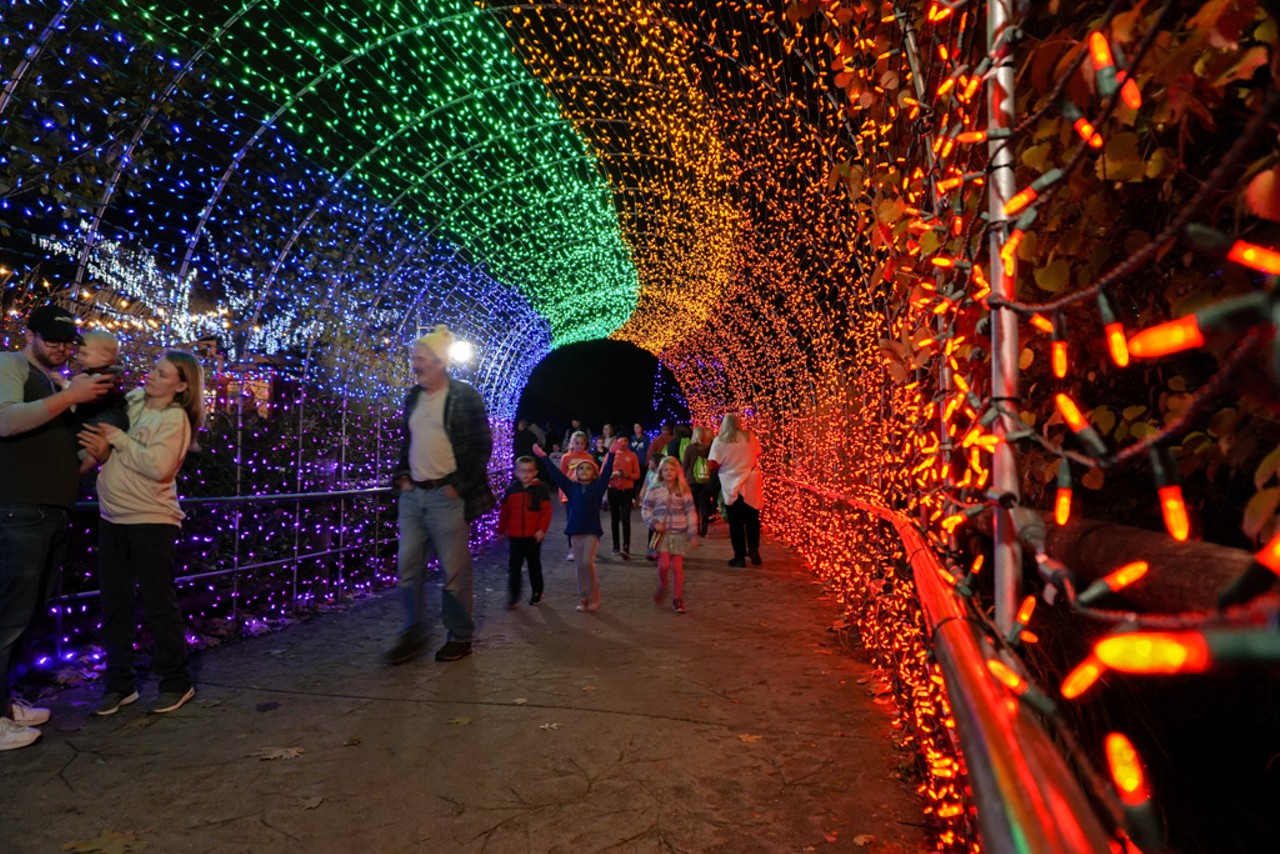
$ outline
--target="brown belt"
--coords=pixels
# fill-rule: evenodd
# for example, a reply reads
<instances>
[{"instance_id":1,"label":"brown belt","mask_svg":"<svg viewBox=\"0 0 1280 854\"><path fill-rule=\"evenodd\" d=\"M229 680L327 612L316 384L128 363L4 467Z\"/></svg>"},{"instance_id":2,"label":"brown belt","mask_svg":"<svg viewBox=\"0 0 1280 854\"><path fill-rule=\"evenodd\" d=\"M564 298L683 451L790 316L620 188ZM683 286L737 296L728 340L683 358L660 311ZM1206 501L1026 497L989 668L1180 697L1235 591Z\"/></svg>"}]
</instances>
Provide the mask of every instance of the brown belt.
<instances>
[{"instance_id":1,"label":"brown belt","mask_svg":"<svg viewBox=\"0 0 1280 854\"><path fill-rule=\"evenodd\" d=\"M448 485L449 480L447 477L431 480L410 480L415 487L423 489L436 489Z\"/></svg>"}]
</instances>

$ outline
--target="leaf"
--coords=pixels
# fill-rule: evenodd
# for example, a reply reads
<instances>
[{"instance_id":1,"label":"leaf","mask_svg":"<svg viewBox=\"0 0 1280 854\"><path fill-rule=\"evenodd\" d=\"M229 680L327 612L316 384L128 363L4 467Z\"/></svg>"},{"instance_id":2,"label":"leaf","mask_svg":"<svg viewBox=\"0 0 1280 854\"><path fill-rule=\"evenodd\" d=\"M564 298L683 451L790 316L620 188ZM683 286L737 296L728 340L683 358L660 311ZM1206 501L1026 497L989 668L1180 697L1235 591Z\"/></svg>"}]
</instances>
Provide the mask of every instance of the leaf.
<instances>
[{"instance_id":1,"label":"leaf","mask_svg":"<svg viewBox=\"0 0 1280 854\"><path fill-rule=\"evenodd\" d=\"M524 705L529 702L527 698L520 697L522 698L517 698L512 701L514 705Z\"/></svg>"},{"instance_id":2,"label":"leaf","mask_svg":"<svg viewBox=\"0 0 1280 854\"><path fill-rule=\"evenodd\" d=\"M448 725L455 726L464 726L472 724L472 718L465 716L458 716L460 717L453 718L447 721Z\"/></svg>"},{"instance_id":3,"label":"leaf","mask_svg":"<svg viewBox=\"0 0 1280 854\"><path fill-rule=\"evenodd\" d=\"M871 834L860 834L852 838L853 845L864 847L870 847L874 845L876 841L875 836Z\"/></svg>"},{"instance_id":4,"label":"leaf","mask_svg":"<svg viewBox=\"0 0 1280 854\"><path fill-rule=\"evenodd\" d=\"M1097 427L1101 434L1105 436L1110 434L1116 423L1116 417L1114 412L1107 406L1098 406L1090 413L1090 421Z\"/></svg>"},{"instance_id":5,"label":"leaf","mask_svg":"<svg viewBox=\"0 0 1280 854\"><path fill-rule=\"evenodd\" d=\"M357 746L361 743L362 737L357 735L349 737L343 744L344 747Z\"/></svg>"},{"instance_id":6,"label":"leaf","mask_svg":"<svg viewBox=\"0 0 1280 854\"><path fill-rule=\"evenodd\" d=\"M1034 361L1035 356L1033 351L1029 348L1023 347L1019 356L1019 364L1020 370L1027 370Z\"/></svg>"},{"instance_id":7,"label":"leaf","mask_svg":"<svg viewBox=\"0 0 1280 854\"><path fill-rule=\"evenodd\" d=\"M1251 78L1258 68L1266 66L1268 62L1268 49L1261 45L1254 45L1245 50L1236 63L1214 81L1214 86L1223 87L1237 80L1245 80Z\"/></svg>"},{"instance_id":8,"label":"leaf","mask_svg":"<svg viewBox=\"0 0 1280 854\"><path fill-rule=\"evenodd\" d=\"M288 760L296 758L305 753L305 749L298 747L265 747L246 755L250 758L257 758L265 761L281 759Z\"/></svg>"},{"instance_id":9,"label":"leaf","mask_svg":"<svg viewBox=\"0 0 1280 854\"><path fill-rule=\"evenodd\" d=\"M744 733L738 735L739 740L745 743L754 743L759 742L762 738L762 736L757 734L750 734Z\"/></svg>"},{"instance_id":10,"label":"leaf","mask_svg":"<svg viewBox=\"0 0 1280 854\"><path fill-rule=\"evenodd\" d=\"M302 800L299 805L302 809L309 810L316 809L324 800L324 796L315 796Z\"/></svg>"},{"instance_id":11,"label":"leaf","mask_svg":"<svg viewBox=\"0 0 1280 854\"><path fill-rule=\"evenodd\" d=\"M906 205L902 198L894 197L878 201L875 205L875 215L878 221L885 225L891 225L897 222L904 214Z\"/></svg>"},{"instance_id":12,"label":"leaf","mask_svg":"<svg viewBox=\"0 0 1280 854\"><path fill-rule=\"evenodd\" d=\"M1233 408L1224 408L1209 418L1208 433L1217 437L1229 436L1235 434L1235 428L1239 419L1237 410Z\"/></svg>"},{"instance_id":13,"label":"leaf","mask_svg":"<svg viewBox=\"0 0 1280 854\"><path fill-rule=\"evenodd\" d=\"M1260 489L1275 476L1280 466L1280 447L1279 445L1263 458L1255 471L1253 481L1256 489Z\"/></svg>"},{"instance_id":14,"label":"leaf","mask_svg":"<svg viewBox=\"0 0 1280 854\"><path fill-rule=\"evenodd\" d=\"M1244 197L1248 210L1255 215L1280 223L1280 166L1258 173L1250 182L1244 192Z\"/></svg>"},{"instance_id":15,"label":"leaf","mask_svg":"<svg viewBox=\"0 0 1280 854\"><path fill-rule=\"evenodd\" d=\"M83 852L101 852L101 854L121 854L125 852L142 850L148 847L148 843L138 838L137 834L131 833L122 833L105 829L93 839L68 842L61 847L62 851Z\"/></svg>"},{"instance_id":16,"label":"leaf","mask_svg":"<svg viewBox=\"0 0 1280 854\"><path fill-rule=\"evenodd\" d=\"M1186 392L1187 388L1185 377L1178 375L1169 379L1167 383L1169 389L1178 392Z\"/></svg>"},{"instance_id":17,"label":"leaf","mask_svg":"<svg viewBox=\"0 0 1280 854\"><path fill-rule=\"evenodd\" d=\"M1146 413L1147 409L1145 406L1137 405L1126 407L1122 412L1122 417L1127 421L1131 421L1140 417Z\"/></svg>"},{"instance_id":18,"label":"leaf","mask_svg":"<svg viewBox=\"0 0 1280 854\"><path fill-rule=\"evenodd\" d=\"M1034 278L1038 287L1050 293L1061 293L1067 287L1069 276L1069 265L1065 259L1059 258L1034 271Z\"/></svg>"},{"instance_id":19,"label":"leaf","mask_svg":"<svg viewBox=\"0 0 1280 854\"><path fill-rule=\"evenodd\" d=\"M1052 152L1052 145L1046 142L1028 147L1022 154L1021 159L1023 164L1039 173L1047 171L1049 167L1049 159Z\"/></svg>"},{"instance_id":20,"label":"leaf","mask_svg":"<svg viewBox=\"0 0 1280 854\"><path fill-rule=\"evenodd\" d=\"M1144 421L1134 422L1130 429L1130 434L1134 439L1142 440L1158 432L1156 427Z\"/></svg>"},{"instance_id":21,"label":"leaf","mask_svg":"<svg viewBox=\"0 0 1280 854\"><path fill-rule=\"evenodd\" d=\"M1081 484L1086 488L1092 490L1098 490L1102 488L1104 480L1104 475L1101 469L1097 468L1091 468L1080 480Z\"/></svg>"},{"instance_id":22,"label":"leaf","mask_svg":"<svg viewBox=\"0 0 1280 854\"><path fill-rule=\"evenodd\" d=\"M1140 180L1144 177L1146 165L1139 153L1137 145L1138 141L1137 135L1128 131L1116 135L1107 141L1103 157L1099 158L1096 165L1096 174L1099 179L1109 181L1131 181Z\"/></svg>"},{"instance_id":23,"label":"leaf","mask_svg":"<svg viewBox=\"0 0 1280 854\"><path fill-rule=\"evenodd\" d=\"M1270 487L1254 494L1246 505L1242 526L1243 531L1251 540L1256 542L1262 529L1271 521L1280 502L1280 487Z\"/></svg>"},{"instance_id":24,"label":"leaf","mask_svg":"<svg viewBox=\"0 0 1280 854\"><path fill-rule=\"evenodd\" d=\"M540 729L547 731L555 731L559 730L561 725L555 722L540 724Z\"/></svg>"}]
</instances>

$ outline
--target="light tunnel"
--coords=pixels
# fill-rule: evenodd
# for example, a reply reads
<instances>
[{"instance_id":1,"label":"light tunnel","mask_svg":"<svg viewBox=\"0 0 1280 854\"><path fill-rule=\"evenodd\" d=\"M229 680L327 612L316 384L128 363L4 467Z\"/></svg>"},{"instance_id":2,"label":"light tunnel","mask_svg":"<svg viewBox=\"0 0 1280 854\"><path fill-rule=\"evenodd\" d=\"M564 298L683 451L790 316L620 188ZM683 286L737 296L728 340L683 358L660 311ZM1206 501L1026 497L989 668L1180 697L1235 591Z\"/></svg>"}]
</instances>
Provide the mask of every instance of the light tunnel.
<instances>
[{"instance_id":1,"label":"light tunnel","mask_svg":"<svg viewBox=\"0 0 1280 854\"><path fill-rule=\"evenodd\" d=\"M805 330L787 322L784 301L839 284L842 271L816 268L800 256L828 258L843 235L796 215L824 184L839 133L828 103L814 99L813 61L779 12L746 4L378 2L13 3L5 13L9 166L17 179L0 201L15 247L64 260L67 294L111 314L114 300L144 301L159 322L137 327L140 348L151 333L172 341L213 337L231 360L286 353L323 388L378 397L403 383L399 364L382 354L432 323L446 323L477 348L477 379L497 418L509 419L532 368L555 346L608 337L629 341L666 360L695 399L717 409L735 405L724 380L678 369L716 339L718 326L737 327L743 351L804 370ZM66 186L50 193L44 173L73 171Z\"/></svg>"},{"instance_id":2,"label":"light tunnel","mask_svg":"<svg viewBox=\"0 0 1280 854\"><path fill-rule=\"evenodd\" d=\"M264 364L283 370L289 436L263 435L251 456L261 495L375 483L391 443L406 344L425 326L445 322L477 352L464 375L482 390L495 423L512 421L524 384L546 355L563 346L610 338L645 349L672 372L697 424L737 409L765 442L766 523L832 591L868 652L893 678L901 742L915 752L919 790L941 850L976 844L978 825L1004 813L1013 827L983 826L997 851L1001 831L1058 830L1053 810L1026 823L1003 807L1043 782L975 795L955 743L956 717L942 683L970 680L1024 720L1033 681L1058 684L1094 660L1068 644L1023 648L1025 593L1062 603L1060 566L1102 582L1115 567L1068 551L1072 518L1126 519L1122 546L1160 529L1232 551L1163 577L1213 576L1198 586L1148 583L1129 591L1153 624L1202 628L1218 588L1243 605L1271 586L1280 558L1280 487L1276 487L1274 337L1279 216L1275 4L786 0L230 0L14 0L0 6L0 283L8 345L26 308L49 297L118 332L135 354L172 342L199 344L231 372ZM980 655L944 675L930 649L938 627L981 627ZM288 525L295 552L334 537L299 507L293 517L261 512L248 539ZM232 538L220 521L193 562L202 572L242 538L238 520ZM981 659L990 646L1021 669L996 688ZM216 496L234 481L210 456L199 483ZM269 587L269 609L299 601L297 578ZM1274 609L1224 626L1242 637L1275 619ZM1078 642L1098 615L1078 608L1063 634ZM235 447L218 457L240 463L244 425L222 414ZM341 534L377 546L386 517ZM1095 804L1115 801L1098 772L1085 781ZM1141 833L1112 802L1112 837ZM1174 825L1203 806L1190 797L1166 812ZM992 547L980 519L1003 519ZM1082 729L1103 718L1075 705ZM886 519L914 532L909 550ZM907 566L937 554L947 567ZM1010 736L1018 721L981 731ZM1117 720L1131 711L1108 694Z\"/></svg>"}]
</instances>

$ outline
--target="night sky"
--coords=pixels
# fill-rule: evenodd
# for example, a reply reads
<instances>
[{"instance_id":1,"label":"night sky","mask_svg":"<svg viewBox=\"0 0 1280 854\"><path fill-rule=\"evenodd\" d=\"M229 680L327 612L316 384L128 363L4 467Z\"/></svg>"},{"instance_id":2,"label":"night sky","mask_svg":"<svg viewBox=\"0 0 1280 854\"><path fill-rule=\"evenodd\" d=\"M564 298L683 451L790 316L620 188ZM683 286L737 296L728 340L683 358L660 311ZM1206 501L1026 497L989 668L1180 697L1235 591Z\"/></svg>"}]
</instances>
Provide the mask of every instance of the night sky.
<instances>
[{"instance_id":1,"label":"night sky","mask_svg":"<svg viewBox=\"0 0 1280 854\"><path fill-rule=\"evenodd\" d=\"M688 411L672 374L663 367L659 375L659 363L653 355L629 343L609 340L599 340L565 346L552 352L533 371L521 397L517 415L544 423L550 419L558 431L562 431L574 416L593 432L597 432L605 421L626 427L618 432L630 435L630 427L637 419L652 432L664 417L688 420ZM655 410L655 377L660 377L659 386L663 390Z\"/></svg>"}]
</instances>

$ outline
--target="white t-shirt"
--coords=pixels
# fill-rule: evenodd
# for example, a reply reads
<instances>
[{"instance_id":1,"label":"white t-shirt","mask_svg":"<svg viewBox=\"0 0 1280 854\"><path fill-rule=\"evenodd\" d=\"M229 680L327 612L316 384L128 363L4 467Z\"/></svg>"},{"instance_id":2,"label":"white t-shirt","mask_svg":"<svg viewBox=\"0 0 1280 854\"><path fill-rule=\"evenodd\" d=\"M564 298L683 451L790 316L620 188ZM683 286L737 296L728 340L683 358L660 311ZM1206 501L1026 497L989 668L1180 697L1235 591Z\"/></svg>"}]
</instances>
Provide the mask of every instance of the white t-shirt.
<instances>
[{"instance_id":1,"label":"white t-shirt","mask_svg":"<svg viewBox=\"0 0 1280 854\"><path fill-rule=\"evenodd\" d=\"M412 479L418 481L438 480L456 471L457 465L455 456L445 428L444 413L448 389L447 385L435 392L424 390L410 416L409 425L411 433L410 450L410 466Z\"/></svg>"},{"instance_id":2,"label":"white t-shirt","mask_svg":"<svg viewBox=\"0 0 1280 854\"><path fill-rule=\"evenodd\" d=\"M720 479L722 495L726 506L733 504L740 495L746 504L758 510L763 507L763 488L762 475L758 462L762 449L754 434L746 433L744 441L726 442L717 437L712 443L708 459L719 464L718 474Z\"/></svg>"}]
</instances>

